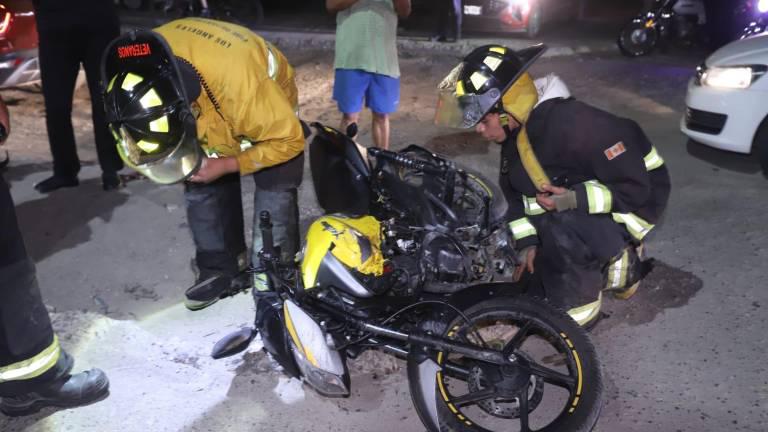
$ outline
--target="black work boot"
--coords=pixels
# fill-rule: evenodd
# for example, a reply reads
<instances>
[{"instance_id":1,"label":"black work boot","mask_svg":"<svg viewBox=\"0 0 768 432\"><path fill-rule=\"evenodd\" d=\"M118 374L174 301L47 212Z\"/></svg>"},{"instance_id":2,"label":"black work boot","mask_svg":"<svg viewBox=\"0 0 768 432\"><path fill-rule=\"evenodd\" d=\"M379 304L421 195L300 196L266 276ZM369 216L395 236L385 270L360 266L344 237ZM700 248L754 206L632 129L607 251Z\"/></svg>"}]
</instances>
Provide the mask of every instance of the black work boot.
<instances>
[{"instance_id":1,"label":"black work boot","mask_svg":"<svg viewBox=\"0 0 768 432\"><path fill-rule=\"evenodd\" d=\"M48 193L64 187L75 187L79 185L79 181L77 176L70 176L58 175L54 174L54 175L34 185L34 187L38 192L43 193Z\"/></svg>"},{"instance_id":2,"label":"black work boot","mask_svg":"<svg viewBox=\"0 0 768 432\"><path fill-rule=\"evenodd\" d=\"M102 187L104 191L108 191L120 188L124 186L123 182L119 175L115 172L104 172L101 177L102 179Z\"/></svg>"},{"instance_id":3,"label":"black work boot","mask_svg":"<svg viewBox=\"0 0 768 432\"><path fill-rule=\"evenodd\" d=\"M72 375L67 374L53 382L49 385L37 391L27 393L12 397L3 397L0 401L0 412L8 416L23 416L33 414L45 407L73 408L93 403L107 397L109 388L109 382L105 373L99 369L92 369Z\"/></svg>"},{"instance_id":4,"label":"black work boot","mask_svg":"<svg viewBox=\"0 0 768 432\"><path fill-rule=\"evenodd\" d=\"M196 311L207 307L217 302L229 290L231 282L231 278L223 275L214 275L207 277L200 277L195 285L186 290L185 295L185 305L189 310Z\"/></svg>"},{"instance_id":5,"label":"black work boot","mask_svg":"<svg viewBox=\"0 0 768 432\"><path fill-rule=\"evenodd\" d=\"M185 291L185 305L189 310L196 311L207 307L217 302L219 299L231 296L250 288L247 274L240 274L234 277L218 274L212 275L203 275L199 278L197 283Z\"/></svg>"}]
</instances>

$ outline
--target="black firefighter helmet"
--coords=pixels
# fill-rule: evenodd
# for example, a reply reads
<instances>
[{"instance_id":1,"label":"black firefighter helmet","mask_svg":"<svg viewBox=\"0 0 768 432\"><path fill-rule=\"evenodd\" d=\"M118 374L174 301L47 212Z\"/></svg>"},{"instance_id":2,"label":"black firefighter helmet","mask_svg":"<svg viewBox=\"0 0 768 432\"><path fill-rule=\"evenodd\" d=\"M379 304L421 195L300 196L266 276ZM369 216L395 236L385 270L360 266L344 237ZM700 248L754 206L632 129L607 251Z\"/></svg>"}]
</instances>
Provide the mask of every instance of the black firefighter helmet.
<instances>
[{"instance_id":1,"label":"black firefighter helmet","mask_svg":"<svg viewBox=\"0 0 768 432\"><path fill-rule=\"evenodd\" d=\"M116 139L119 155L128 166L145 175L154 182L168 184L185 180L198 170L204 155L197 140L196 123L189 104L201 93L196 73L192 67L178 60L162 36L155 32L143 30L133 30L113 40L103 54L101 71L106 117L111 132Z\"/></svg>"},{"instance_id":2,"label":"black firefighter helmet","mask_svg":"<svg viewBox=\"0 0 768 432\"><path fill-rule=\"evenodd\" d=\"M505 97L504 109L517 117L515 106L507 107L506 96L516 82L525 80L527 89L533 87L532 81L526 72L533 62L546 51L547 47L541 43L534 46L518 51L498 45L485 45L474 50L444 78L438 87L439 97L435 123L447 126L467 129L473 127Z\"/></svg>"}]
</instances>

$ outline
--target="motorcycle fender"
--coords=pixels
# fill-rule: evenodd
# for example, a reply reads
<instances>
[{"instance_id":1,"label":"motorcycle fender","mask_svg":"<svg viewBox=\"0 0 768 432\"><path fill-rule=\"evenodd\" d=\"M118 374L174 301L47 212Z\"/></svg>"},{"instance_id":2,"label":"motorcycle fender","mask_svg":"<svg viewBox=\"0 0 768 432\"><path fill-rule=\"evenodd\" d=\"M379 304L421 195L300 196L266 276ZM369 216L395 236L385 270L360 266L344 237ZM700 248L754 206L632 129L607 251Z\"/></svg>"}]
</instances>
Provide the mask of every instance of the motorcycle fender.
<instances>
[{"instance_id":1,"label":"motorcycle fender","mask_svg":"<svg viewBox=\"0 0 768 432\"><path fill-rule=\"evenodd\" d=\"M260 314L257 324L257 328L261 336L264 347L272 356L284 369L286 374L295 378L300 378L300 372L291 351L289 338L283 324L283 313L281 308L273 306L272 303L262 299L257 302L257 310Z\"/></svg>"},{"instance_id":2,"label":"motorcycle fender","mask_svg":"<svg viewBox=\"0 0 768 432\"><path fill-rule=\"evenodd\" d=\"M521 283L501 282L490 283L474 285L470 285L463 289L454 293L449 298L447 302L460 310L464 310L479 302L495 297L510 296L523 294L527 291L525 285Z\"/></svg>"},{"instance_id":3,"label":"motorcycle fender","mask_svg":"<svg viewBox=\"0 0 768 432\"><path fill-rule=\"evenodd\" d=\"M415 347L410 352L408 358L408 378L414 406L422 422L427 428L428 432L439 432L441 431L437 408L437 374L441 369L439 365L428 356L421 353L421 350Z\"/></svg>"}]
</instances>

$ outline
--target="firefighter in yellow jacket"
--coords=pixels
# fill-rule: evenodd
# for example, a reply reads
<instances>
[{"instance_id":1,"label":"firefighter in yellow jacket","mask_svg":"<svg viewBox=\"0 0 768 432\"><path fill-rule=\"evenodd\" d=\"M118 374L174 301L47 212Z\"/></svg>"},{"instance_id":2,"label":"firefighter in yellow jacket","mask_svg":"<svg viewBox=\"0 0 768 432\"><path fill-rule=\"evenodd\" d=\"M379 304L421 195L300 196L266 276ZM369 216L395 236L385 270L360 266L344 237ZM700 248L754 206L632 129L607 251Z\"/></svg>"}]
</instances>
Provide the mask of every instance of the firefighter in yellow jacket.
<instances>
[{"instance_id":1,"label":"firefighter in yellow jacket","mask_svg":"<svg viewBox=\"0 0 768 432\"><path fill-rule=\"evenodd\" d=\"M240 176L252 175L255 183L254 215L266 210L272 214L276 246L280 246L283 260L292 260L299 246L297 192L303 173L304 128L297 116L298 99L293 70L282 53L268 42L244 27L208 19L189 18L170 22L152 31L132 31L113 41L104 54L102 70L107 118L122 158L127 164L157 183L166 184L184 182L188 221L196 247L197 282L186 292L186 306L195 311L248 286L241 272L247 265L241 195ZM260 229L253 229L253 260L261 247ZM262 290L266 286L263 274L253 276L254 287Z\"/></svg>"}]
</instances>

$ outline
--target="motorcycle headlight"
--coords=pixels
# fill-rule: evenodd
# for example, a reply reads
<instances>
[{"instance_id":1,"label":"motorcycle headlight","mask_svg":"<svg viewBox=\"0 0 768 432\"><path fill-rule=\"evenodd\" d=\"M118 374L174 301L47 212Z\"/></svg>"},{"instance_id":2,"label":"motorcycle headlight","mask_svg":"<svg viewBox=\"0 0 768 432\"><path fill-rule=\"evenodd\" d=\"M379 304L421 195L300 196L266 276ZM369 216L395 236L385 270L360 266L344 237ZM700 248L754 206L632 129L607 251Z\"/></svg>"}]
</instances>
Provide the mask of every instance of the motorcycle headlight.
<instances>
[{"instance_id":1,"label":"motorcycle headlight","mask_svg":"<svg viewBox=\"0 0 768 432\"><path fill-rule=\"evenodd\" d=\"M710 87L726 89L744 89L748 87L765 73L768 68L764 65L753 65L749 66L712 67L701 70L699 74L701 85Z\"/></svg>"},{"instance_id":2,"label":"motorcycle headlight","mask_svg":"<svg viewBox=\"0 0 768 432\"><path fill-rule=\"evenodd\" d=\"M291 347L294 354L294 358L305 380L320 393L329 397L343 397L349 395L349 389L344 380L344 377L318 368L313 365L296 346L292 341Z\"/></svg>"}]
</instances>

